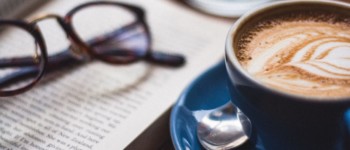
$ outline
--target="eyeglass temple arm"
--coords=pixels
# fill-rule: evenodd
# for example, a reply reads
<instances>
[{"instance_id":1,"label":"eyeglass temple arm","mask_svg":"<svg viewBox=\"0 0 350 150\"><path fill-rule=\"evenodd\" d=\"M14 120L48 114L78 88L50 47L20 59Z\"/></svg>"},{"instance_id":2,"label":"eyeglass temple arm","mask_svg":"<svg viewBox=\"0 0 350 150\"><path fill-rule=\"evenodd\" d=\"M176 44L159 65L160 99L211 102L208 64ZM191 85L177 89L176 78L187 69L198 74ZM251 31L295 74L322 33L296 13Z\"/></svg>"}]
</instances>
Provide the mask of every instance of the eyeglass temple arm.
<instances>
[{"instance_id":1,"label":"eyeglass temple arm","mask_svg":"<svg viewBox=\"0 0 350 150\"><path fill-rule=\"evenodd\" d=\"M27 58L22 58L22 64L17 64L17 66L28 66L27 68L24 68L0 79L0 87L5 86L9 84L17 82L17 81L32 77L37 75L39 71L39 67L34 67L34 63ZM164 53L156 51L145 57L145 60L149 62L163 65L176 67L181 66L185 63L185 60L183 56L179 55L171 55ZM80 62L80 61L74 58L71 54L69 50L67 50L49 57L49 61L46 73L49 73L57 69L65 67L70 64L72 64ZM129 55L129 51L115 51L113 52L118 52L118 55ZM5 66L9 67L10 66L9 65L2 65L2 67ZM27 61L25 65L24 60ZM10 67L13 67L13 63ZM3 61L5 60L0 60Z\"/></svg>"},{"instance_id":2,"label":"eyeglass temple arm","mask_svg":"<svg viewBox=\"0 0 350 150\"><path fill-rule=\"evenodd\" d=\"M24 57L12 58L6 59L8 58L4 58L0 59L0 68L13 67L27 67L36 66L36 63L33 57L26 56ZM74 58L69 50L66 50L48 57L48 67L53 67L63 63L64 62L66 63L64 64L71 63L73 62L71 61L75 61L77 62L78 60Z\"/></svg>"},{"instance_id":3,"label":"eyeglass temple arm","mask_svg":"<svg viewBox=\"0 0 350 150\"><path fill-rule=\"evenodd\" d=\"M0 61L1 67L25 67L4 77L0 79L0 87L28 78L37 76L39 72L39 67L36 66L31 57L24 57L22 58L17 58L17 64L8 60L1 59ZM47 72L50 72L57 69L62 68L70 64L74 63L78 63L80 61L71 56L71 55L69 50L66 50L62 52L49 57L49 61L47 68ZM8 63L3 63L6 62Z\"/></svg>"},{"instance_id":4,"label":"eyeglass temple arm","mask_svg":"<svg viewBox=\"0 0 350 150\"><path fill-rule=\"evenodd\" d=\"M177 54L170 54L157 51L152 51L152 52L148 54L145 58L146 61L153 63L162 65L175 67L179 67L185 64L185 57L183 55Z\"/></svg>"},{"instance_id":5,"label":"eyeglass temple arm","mask_svg":"<svg viewBox=\"0 0 350 150\"><path fill-rule=\"evenodd\" d=\"M34 76L36 76L38 71L40 70L36 67L27 67L29 68L25 68L13 73L11 73L11 74L1 78L0 81L0 87L4 87L12 83L14 83L20 80Z\"/></svg>"},{"instance_id":6,"label":"eyeglass temple arm","mask_svg":"<svg viewBox=\"0 0 350 150\"><path fill-rule=\"evenodd\" d=\"M186 62L184 56L177 54L169 54L157 51L154 51L146 55L145 60L152 63L161 64L163 65L177 67L182 65ZM57 67L61 66L66 64L79 62L79 60L74 57L71 53L70 50L66 50L51 56L49 56L48 61L48 68ZM27 67L36 66L36 62L33 59L33 57L23 57L19 58L15 58L5 59L7 58L0 59L0 68L15 67ZM125 56L130 55L130 51L126 50L112 50L108 52L110 56L112 51L114 53L111 55Z\"/></svg>"}]
</instances>

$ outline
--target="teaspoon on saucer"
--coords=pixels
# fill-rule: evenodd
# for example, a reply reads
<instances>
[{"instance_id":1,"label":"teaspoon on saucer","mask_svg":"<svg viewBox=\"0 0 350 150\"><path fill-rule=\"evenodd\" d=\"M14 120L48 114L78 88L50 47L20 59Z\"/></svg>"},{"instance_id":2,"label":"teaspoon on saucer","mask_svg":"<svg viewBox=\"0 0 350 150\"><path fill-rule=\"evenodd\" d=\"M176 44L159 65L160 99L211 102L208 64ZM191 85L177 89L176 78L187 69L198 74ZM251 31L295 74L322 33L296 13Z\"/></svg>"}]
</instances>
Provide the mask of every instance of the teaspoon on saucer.
<instances>
[{"instance_id":1,"label":"teaspoon on saucer","mask_svg":"<svg viewBox=\"0 0 350 150\"><path fill-rule=\"evenodd\" d=\"M212 150L223 150L235 148L241 145L247 141L249 136L251 133L251 123L248 117L245 115L236 107L230 102L228 102L222 106L211 111L202 118L197 127L197 136L201 144L205 149Z\"/></svg>"}]
</instances>

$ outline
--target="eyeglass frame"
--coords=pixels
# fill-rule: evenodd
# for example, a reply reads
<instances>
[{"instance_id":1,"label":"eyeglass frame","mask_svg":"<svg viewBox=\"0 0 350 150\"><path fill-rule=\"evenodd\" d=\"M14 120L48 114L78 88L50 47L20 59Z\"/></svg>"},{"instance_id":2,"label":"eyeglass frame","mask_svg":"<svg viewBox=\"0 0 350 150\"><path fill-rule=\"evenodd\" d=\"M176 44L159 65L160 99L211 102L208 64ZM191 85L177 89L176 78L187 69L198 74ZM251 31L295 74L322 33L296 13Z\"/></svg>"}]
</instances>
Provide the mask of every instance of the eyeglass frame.
<instances>
[{"instance_id":1,"label":"eyeglass frame","mask_svg":"<svg viewBox=\"0 0 350 150\"><path fill-rule=\"evenodd\" d=\"M176 58L170 58L173 56L160 53L153 52L151 48L151 35L149 27L145 20L145 13L143 9L137 6L117 2L103 1L97 2L90 2L82 4L77 6L71 10L63 17L55 14L51 14L41 15L29 21L19 20L0 20L0 26L6 25L13 26L23 29L33 36L35 40L36 45L40 51L40 61L42 61L40 64L40 70L38 74L34 80L27 85L15 90L3 91L0 90L0 96L11 96L26 92L27 91L37 84L44 75L47 69L49 60L47 49L44 38L41 33L41 31L37 25L37 22L47 19L52 18L56 19L59 24L66 34L71 44L72 44L70 50L72 52L80 59L84 59L91 60L92 58L100 60L107 63L118 64L126 64L134 62L141 59L146 59L151 62L159 62L171 66L179 66L184 65L185 61L184 57L180 55L174 56ZM142 56L135 56L132 60L124 61L113 59L108 57L104 57L93 50L92 46L88 46L78 35L75 31L72 22L72 18L75 13L84 8L98 5L113 5L121 7L128 10L136 17L134 22L123 27L128 27L135 25L142 25L147 37L146 40L147 43L146 54ZM176 62L166 61L167 57L169 59L176 59L181 60ZM12 59L10 63L20 63L19 60Z\"/></svg>"}]
</instances>

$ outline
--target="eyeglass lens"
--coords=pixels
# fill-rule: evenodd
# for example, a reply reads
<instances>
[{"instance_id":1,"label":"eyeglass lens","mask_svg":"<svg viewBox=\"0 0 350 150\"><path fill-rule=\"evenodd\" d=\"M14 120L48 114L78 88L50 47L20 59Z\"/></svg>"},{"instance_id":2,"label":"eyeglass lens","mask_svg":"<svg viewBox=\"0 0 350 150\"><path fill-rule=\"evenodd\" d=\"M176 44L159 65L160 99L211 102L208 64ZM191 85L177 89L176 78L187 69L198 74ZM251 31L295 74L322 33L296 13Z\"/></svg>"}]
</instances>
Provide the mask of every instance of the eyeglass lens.
<instances>
[{"instance_id":1,"label":"eyeglass lens","mask_svg":"<svg viewBox=\"0 0 350 150\"><path fill-rule=\"evenodd\" d=\"M87 7L83 8L75 13L72 18L72 25L76 33L87 45L91 47L94 53L115 62L122 61L127 61L131 59L135 59L136 56L142 56L146 54L148 47L148 38L143 25L136 22L138 21L134 13L122 7L114 5L94 5Z\"/></svg>"},{"instance_id":2,"label":"eyeglass lens","mask_svg":"<svg viewBox=\"0 0 350 150\"><path fill-rule=\"evenodd\" d=\"M2 25L0 28L0 62L2 62L0 66L0 91L11 91L19 89L24 87L34 82L39 75L41 66L43 61L42 62L41 52L36 42L34 37L27 31L21 28L16 26ZM11 77L17 73L22 72L29 69L33 70L34 67L36 71L32 72L32 76L19 80L11 81ZM7 65L10 64L15 64L17 57L29 63L18 65ZM11 63L3 63L5 62L13 62Z\"/></svg>"}]
</instances>

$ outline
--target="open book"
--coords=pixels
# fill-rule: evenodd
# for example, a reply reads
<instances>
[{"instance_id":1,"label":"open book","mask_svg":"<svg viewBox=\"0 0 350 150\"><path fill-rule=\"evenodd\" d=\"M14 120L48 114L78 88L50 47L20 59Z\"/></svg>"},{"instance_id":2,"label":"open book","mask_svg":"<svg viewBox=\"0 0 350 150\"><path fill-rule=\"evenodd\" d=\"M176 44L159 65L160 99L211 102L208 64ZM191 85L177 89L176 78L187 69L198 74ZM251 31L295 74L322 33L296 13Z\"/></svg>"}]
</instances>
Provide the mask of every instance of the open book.
<instances>
[{"instance_id":1,"label":"open book","mask_svg":"<svg viewBox=\"0 0 350 150\"><path fill-rule=\"evenodd\" d=\"M111 65L96 61L88 63L82 66L57 72L53 75L49 75L39 84L28 92L14 97L0 98L0 149L39 150L51 149L56 150L109 150L124 149L174 104L181 93L192 80L209 67L222 60L224 55L224 45L227 32L233 20L212 17L195 11L175 1L166 0L162 1L156 0L150 0L128 1L124 2L132 3L143 7L146 11L146 15L153 37L153 49L175 53L180 53L186 55L187 63L184 67L175 69L162 67L146 63L141 61L130 65ZM55 13L63 16L72 8L86 1L76 0L72 1L50 1L31 15L44 12ZM49 53L61 48L62 44L58 38L65 38L59 27L43 24L42 31L46 39Z\"/></svg>"}]
</instances>

